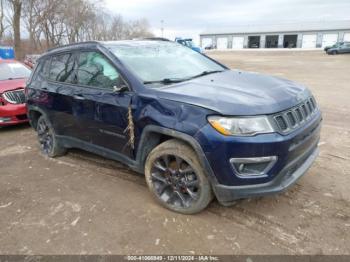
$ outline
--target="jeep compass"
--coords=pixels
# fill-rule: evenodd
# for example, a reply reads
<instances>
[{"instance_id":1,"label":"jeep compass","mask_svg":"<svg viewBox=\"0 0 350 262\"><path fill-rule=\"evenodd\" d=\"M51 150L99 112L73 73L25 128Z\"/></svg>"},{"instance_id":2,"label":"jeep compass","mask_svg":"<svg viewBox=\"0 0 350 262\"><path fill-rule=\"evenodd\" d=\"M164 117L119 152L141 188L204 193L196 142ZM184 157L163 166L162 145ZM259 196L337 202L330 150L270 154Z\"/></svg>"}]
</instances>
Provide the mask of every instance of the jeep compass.
<instances>
[{"instance_id":1,"label":"jeep compass","mask_svg":"<svg viewBox=\"0 0 350 262\"><path fill-rule=\"evenodd\" d=\"M156 200L165 207L181 213L192 214L203 210L215 196L222 205L229 205L238 199L282 192L296 182L309 168L317 156L321 122L321 113L311 92L303 85L284 79L235 69L231 70L217 61L174 42L136 40L132 41L98 42L86 42L55 48L40 57L28 84L26 98L30 123L37 132L42 152L49 157L61 156L70 148L80 148L124 163L137 172L144 173L149 189Z\"/></svg>"}]
</instances>

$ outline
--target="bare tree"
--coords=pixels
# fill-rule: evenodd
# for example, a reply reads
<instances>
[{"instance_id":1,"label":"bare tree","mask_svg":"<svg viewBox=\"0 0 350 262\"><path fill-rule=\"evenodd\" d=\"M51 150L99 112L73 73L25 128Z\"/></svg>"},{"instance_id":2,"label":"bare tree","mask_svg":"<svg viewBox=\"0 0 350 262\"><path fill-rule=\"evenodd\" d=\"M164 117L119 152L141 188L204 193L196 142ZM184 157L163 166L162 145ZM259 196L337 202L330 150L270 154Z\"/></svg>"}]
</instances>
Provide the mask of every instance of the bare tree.
<instances>
[{"instance_id":1,"label":"bare tree","mask_svg":"<svg viewBox=\"0 0 350 262\"><path fill-rule=\"evenodd\" d=\"M29 35L29 50L37 50L41 48L41 39L42 31L40 27L42 8L44 7L40 3L41 0L26 0L23 4L23 15L22 19L24 23L26 29Z\"/></svg>"},{"instance_id":2,"label":"bare tree","mask_svg":"<svg viewBox=\"0 0 350 262\"><path fill-rule=\"evenodd\" d=\"M12 26L14 47L19 58L22 55L20 47L21 43L21 38L20 23L23 22L22 30L24 29L28 32L29 39L22 42L24 50L31 52L42 51L47 48L64 44L90 40L114 40L129 39L153 35L151 34L147 20L143 19L125 22L121 15L114 14L110 14L105 8L103 0L0 0L1 5L4 1L6 5L5 9L6 19L4 18L3 5L0 6L0 38L2 35L1 30L7 24ZM3 24L4 19L7 21Z\"/></svg>"},{"instance_id":3,"label":"bare tree","mask_svg":"<svg viewBox=\"0 0 350 262\"><path fill-rule=\"evenodd\" d=\"M69 3L70 8L66 9L64 14L66 18L64 22L66 30L66 34L69 43L81 41L84 41L86 36L85 31L89 29L84 26L91 20L94 18L96 11L96 7L92 2L81 0L70 0L70 5Z\"/></svg>"},{"instance_id":4,"label":"bare tree","mask_svg":"<svg viewBox=\"0 0 350 262\"><path fill-rule=\"evenodd\" d=\"M135 38L150 37L154 35L150 32L149 27L150 27L148 21L145 19L141 19L139 20L134 21L130 22L127 26L128 32L128 38L132 39Z\"/></svg>"},{"instance_id":5,"label":"bare tree","mask_svg":"<svg viewBox=\"0 0 350 262\"><path fill-rule=\"evenodd\" d=\"M22 7L22 0L7 0L12 10L12 16L11 23L12 21L13 34L14 46L16 57L17 59L22 57L21 42L21 33L20 26Z\"/></svg>"},{"instance_id":6,"label":"bare tree","mask_svg":"<svg viewBox=\"0 0 350 262\"><path fill-rule=\"evenodd\" d=\"M0 41L3 37L5 32L6 27L5 29L5 24L4 20L5 22L4 6L4 0L0 0Z\"/></svg>"}]
</instances>

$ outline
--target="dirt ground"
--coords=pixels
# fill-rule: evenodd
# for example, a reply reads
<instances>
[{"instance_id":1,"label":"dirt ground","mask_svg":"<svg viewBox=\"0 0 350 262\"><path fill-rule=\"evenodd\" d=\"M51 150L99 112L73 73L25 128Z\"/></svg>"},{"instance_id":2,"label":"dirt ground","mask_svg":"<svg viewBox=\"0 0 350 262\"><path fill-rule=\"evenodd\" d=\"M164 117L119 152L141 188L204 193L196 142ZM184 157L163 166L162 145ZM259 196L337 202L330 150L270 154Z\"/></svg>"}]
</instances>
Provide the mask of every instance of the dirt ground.
<instances>
[{"instance_id":1,"label":"dirt ground","mask_svg":"<svg viewBox=\"0 0 350 262\"><path fill-rule=\"evenodd\" d=\"M246 52L209 52L210 56L233 68L260 72L288 78L303 83L311 88L323 112L324 119L320 147L321 153L311 169L294 187L281 195L239 201L235 207L221 207L215 201L202 213L192 216L179 215L162 208L152 199L143 178L119 163L77 150L70 151L66 156L55 159L46 159L39 151L35 133L28 125L0 129L0 254L7 254L350 254L350 70L350 55L328 56L319 51L297 52L284 52L250 51Z\"/></svg>"}]
</instances>

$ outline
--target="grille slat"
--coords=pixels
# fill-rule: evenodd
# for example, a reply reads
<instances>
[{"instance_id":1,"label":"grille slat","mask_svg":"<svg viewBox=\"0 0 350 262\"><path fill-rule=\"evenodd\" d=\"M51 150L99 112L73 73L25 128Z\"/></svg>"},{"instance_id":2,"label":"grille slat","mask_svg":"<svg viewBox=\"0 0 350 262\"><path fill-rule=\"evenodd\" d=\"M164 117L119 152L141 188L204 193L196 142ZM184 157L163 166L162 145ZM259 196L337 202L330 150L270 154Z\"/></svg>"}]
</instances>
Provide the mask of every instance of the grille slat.
<instances>
[{"instance_id":1,"label":"grille slat","mask_svg":"<svg viewBox=\"0 0 350 262\"><path fill-rule=\"evenodd\" d=\"M306 122L311 116L311 115L315 113L317 108L316 103L312 97L300 104L296 107L295 107L274 115L274 119L279 129L282 133L286 133L296 129Z\"/></svg>"},{"instance_id":2,"label":"grille slat","mask_svg":"<svg viewBox=\"0 0 350 262\"><path fill-rule=\"evenodd\" d=\"M313 97L312 99L311 97L310 101L313 107L313 109L316 109L316 103Z\"/></svg>"},{"instance_id":3,"label":"grille slat","mask_svg":"<svg viewBox=\"0 0 350 262\"><path fill-rule=\"evenodd\" d=\"M313 109L311 105L310 101L309 101L306 103L309 110L309 112L311 112L312 114L313 110Z\"/></svg>"},{"instance_id":4,"label":"grille slat","mask_svg":"<svg viewBox=\"0 0 350 262\"><path fill-rule=\"evenodd\" d=\"M286 114L288 118L289 122L289 123L293 128L296 124L297 123L295 118L292 112L293 111L289 112Z\"/></svg>"},{"instance_id":5,"label":"grille slat","mask_svg":"<svg viewBox=\"0 0 350 262\"><path fill-rule=\"evenodd\" d=\"M19 89L17 90L4 92L2 96L8 102L12 104L21 104L25 103L25 98L24 89Z\"/></svg>"},{"instance_id":6,"label":"grille slat","mask_svg":"<svg viewBox=\"0 0 350 262\"><path fill-rule=\"evenodd\" d=\"M296 108L295 111L298 118L298 122L302 122L304 119L303 115L300 109L301 108Z\"/></svg>"},{"instance_id":7,"label":"grille slat","mask_svg":"<svg viewBox=\"0 0 350 262\"><path fill-rule=\"evenodd\" d=\"M275 117L276 120L278 125L283 132L285 130L289 128L288 127L287 123L284 118L283 115L280 115Z\"/></svg>"},{"instance_id":8,"label":"grille slat","mask_svg":"<svg viewBox=\"0 0 350 262\"><path fill-rule=\"evenodd\" d=\"M309 113L305 104L302 105L302 110L304 114L304 117L307 118L309 114Z\"/></svg>"}]
</instances>

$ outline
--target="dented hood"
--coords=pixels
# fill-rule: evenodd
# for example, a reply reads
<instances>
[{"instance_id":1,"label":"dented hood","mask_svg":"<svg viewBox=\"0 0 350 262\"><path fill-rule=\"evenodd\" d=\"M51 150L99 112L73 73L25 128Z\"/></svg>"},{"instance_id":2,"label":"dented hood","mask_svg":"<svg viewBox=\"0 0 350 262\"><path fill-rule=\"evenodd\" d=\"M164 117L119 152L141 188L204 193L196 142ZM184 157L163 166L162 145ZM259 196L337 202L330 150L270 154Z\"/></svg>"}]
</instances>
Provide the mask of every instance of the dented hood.
<instances>
[{"instance_id":1,"label":"dented hood","mask_svg":"<svg viewBox=\"0 0 350 262\"><path fill-rule=\"evenodd\" d=\"M228 70L223 72L205 76L177 84L165 86L156 90L158 97L161 98L195 105L213 110L224 115L249 115L272 114L292 107L304 100L311 95L307 88L294 82L284 79L256 73L233 70Z\"/></svg>"}]
</instances>

